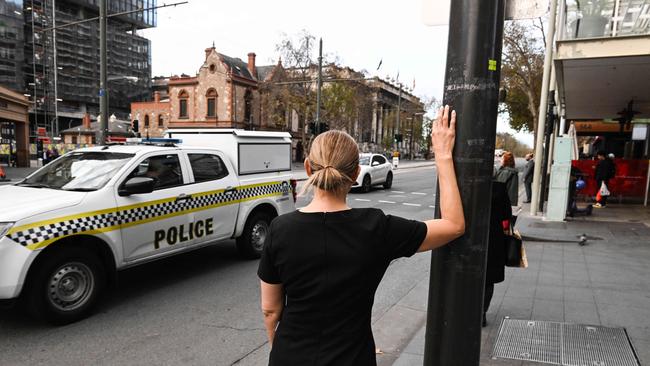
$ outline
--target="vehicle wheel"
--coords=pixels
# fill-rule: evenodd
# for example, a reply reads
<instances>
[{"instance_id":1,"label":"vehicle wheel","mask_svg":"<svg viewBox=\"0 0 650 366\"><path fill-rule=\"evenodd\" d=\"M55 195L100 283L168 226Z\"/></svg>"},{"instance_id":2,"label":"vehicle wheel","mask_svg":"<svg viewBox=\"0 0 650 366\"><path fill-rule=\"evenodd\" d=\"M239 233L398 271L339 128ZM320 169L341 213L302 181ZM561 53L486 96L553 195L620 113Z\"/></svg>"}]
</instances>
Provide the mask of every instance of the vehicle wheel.
<instances>
[{"instance_id":1,"label":"vehicle wheel","mask_svg":"<svg viewBox=\"0 0 650 366\"><path fill-rule=\"evenodd\" d=\"M238 251L243 257L251 259L259 258L263 251L264 243L269 232L271 218L266 212L258 212L249 217L244 227L244 230L241 236L237 238L236 242Z\"/></svg>"},{"instance_id":2,"label":"vehicle wheel","mask_svg":"<svg viewBox=\"0 0 650 366\"><path fill-rule=\"evenodd\" d=\"M371 179L369 175L365 175L362 182L362 190L365 194L366 193L370 192L371 188Z\"/></svg>"},{"instance_id":3,"label":"vehicle wheel","mask_svg":"<svg viewBox=\"0 0 650 366\"><path fill-rule=\"evenodd\" d=\"M106 277L105 271L101 261L91 250L80 248L69 247L53 253L39 263L28 285L26 298L29 311L36 317L41 318L55 324L68 324L84 318L89 315L105 287Z\"/></svg>"},{"instance_id":4,"label":"vehicle wheel","mask_svg":"<svg viewBox=\"0 0 650 366\"><path fill-rule=\"evenodd\" d=\"M390 189L392 186L393 176L392 172L389 172L387 175L385 182L383 184L384 189Z\"/></svg>"}]
</instances>

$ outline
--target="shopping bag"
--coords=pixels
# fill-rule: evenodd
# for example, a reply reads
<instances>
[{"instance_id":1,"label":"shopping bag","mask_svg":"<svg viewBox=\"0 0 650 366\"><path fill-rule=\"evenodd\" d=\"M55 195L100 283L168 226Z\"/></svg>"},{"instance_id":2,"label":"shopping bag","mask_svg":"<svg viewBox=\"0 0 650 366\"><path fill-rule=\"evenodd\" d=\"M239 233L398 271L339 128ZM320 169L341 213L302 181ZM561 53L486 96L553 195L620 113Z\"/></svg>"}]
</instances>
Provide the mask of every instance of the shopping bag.
<instances>
[{"instance_id":1,"label":"shopping bag","mask_svg":"<svg viewBox=\"0 0 650 366\"><path fill-rule=\"evenodd\" d=\"M524 246L522 242L521 249L521 258L519 268L527 268L528 266L527 256L526 253Z\"/></svg>"},{"instance_id":2,"label":"shopping bag","mask_svg":"<svg viewBox=\"0 0 650 366\"><path fill-rule=\"evenodd\" d=\"M603 196L608 196L610 195L610 191L609 191L607 186L604 181L603 183L602 181L601 186L599 192L600 195Z\"/></svg>"}]
</instances>

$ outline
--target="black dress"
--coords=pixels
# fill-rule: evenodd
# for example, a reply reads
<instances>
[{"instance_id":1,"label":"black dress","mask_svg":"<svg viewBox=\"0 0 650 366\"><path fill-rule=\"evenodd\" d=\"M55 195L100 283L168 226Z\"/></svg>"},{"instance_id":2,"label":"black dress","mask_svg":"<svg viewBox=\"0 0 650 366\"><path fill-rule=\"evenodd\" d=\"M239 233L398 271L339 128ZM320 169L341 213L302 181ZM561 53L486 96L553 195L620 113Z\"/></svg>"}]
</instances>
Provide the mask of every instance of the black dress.
<instances>
[{"instance_id":1,"label":"black dress","mask_svg":"<svg viewBox=\"0 0 650 366\"><path fill-rule=\"evenodd\" d=\"M391 261L396 258L413 255L424 240L427 230L425 223L384 214L381 210L369 208L326 213L304 213L297 211L275 218L272 223L257 274L264 282L283 285L286 296L285 306L276 332L270 357L269 365L295 366L310 365L353 365L357 366L376 365L375 346L371 328L371 313L376 289Z\"/></svg>"}]
</instances>

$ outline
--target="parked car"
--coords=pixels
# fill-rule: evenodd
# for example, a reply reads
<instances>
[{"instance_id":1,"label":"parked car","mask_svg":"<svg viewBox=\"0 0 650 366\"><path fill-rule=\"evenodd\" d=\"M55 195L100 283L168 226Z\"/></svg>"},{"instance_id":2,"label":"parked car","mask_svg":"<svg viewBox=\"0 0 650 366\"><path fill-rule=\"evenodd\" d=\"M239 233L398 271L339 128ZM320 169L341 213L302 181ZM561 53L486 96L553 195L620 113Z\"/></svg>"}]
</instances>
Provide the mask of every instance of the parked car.
<instances>
[{"instance_id":1,"label":"parked car","mask_svg":"<svg viewBox=\"0 0 650 366\"><path fill-rule=\"evenodd\" d=\"M391 189L393 178L392 165L385 157L379 154L360 154L359 159L360 173L356 180L353 184L353 188L360 188L364 192L369 192L374 184L375 185L382 184L385 189Z\"/></svg>"}]
</instances>

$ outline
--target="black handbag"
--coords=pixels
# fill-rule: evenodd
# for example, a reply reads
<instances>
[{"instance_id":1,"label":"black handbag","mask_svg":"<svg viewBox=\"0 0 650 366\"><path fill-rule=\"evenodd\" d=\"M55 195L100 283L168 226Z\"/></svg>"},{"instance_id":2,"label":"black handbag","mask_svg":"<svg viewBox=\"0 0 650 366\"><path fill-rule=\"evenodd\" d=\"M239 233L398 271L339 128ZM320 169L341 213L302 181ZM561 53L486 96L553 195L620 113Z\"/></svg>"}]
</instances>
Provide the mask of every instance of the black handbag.
<instances>
[{"instance_id":1,"label":"black handbag","mask_svg":"<svg viewBox=\"0 0 650 366\"><path fill-rule=\"evenodd\" d=\"M519 268L521 266L522 258L522 239L512 234L509 234L504 236L504 242L506 250L506 266L511 267L515 267Z\"/></svg>"},{"instance_id":2,"label":"black handbag","mask_svg":"<svg viewBox=\"0 0 650 366\"><path fill-rule=\"evenodd\" d=\"M513 221L511 218L508 233L505 234L504 243L506 255L506 267L527 268L528 264L526 253L521 236L518 231L514 229L514 221L516 221L516 215Z\"/></svg>"}]
</instances>

